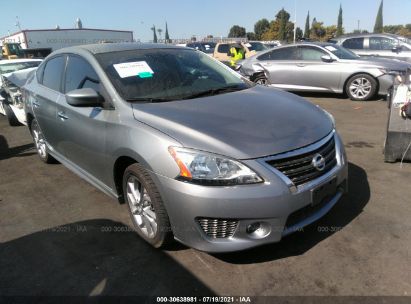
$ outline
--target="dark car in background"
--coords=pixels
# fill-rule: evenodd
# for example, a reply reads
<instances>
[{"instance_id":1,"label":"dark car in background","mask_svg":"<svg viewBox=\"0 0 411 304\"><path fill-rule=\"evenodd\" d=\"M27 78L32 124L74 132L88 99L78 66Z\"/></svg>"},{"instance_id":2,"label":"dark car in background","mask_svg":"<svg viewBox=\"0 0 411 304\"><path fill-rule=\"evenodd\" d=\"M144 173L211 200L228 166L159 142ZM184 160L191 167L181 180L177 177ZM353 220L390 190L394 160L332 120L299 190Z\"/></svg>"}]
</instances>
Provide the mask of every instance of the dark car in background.
<instances>
[{"instance_id":1,"label":"dark car in background","mask_svg":"<svg viewBox=\"0 0 411 304\"><path fill-rule=\"evenodd\" d=\"M329 42L337 44L346 48L361 56L374 57L378 57L403 60L411 63L411 40L405 37L392 34L362 34L360 35L349 35L331 39L330 38Z\"/></svg>"},{"instance_id":2,"label":"dark car in background","mask_svg":"<svg viewBox=\"0 0 411 304\"><path fill-rule=\"evenodd\" d=\"M404 73L411 68L411 64L405 62L386 59L362 58L350 51L340 46L329 43L302 43L279 47L266 51L242 61L240 72L254 82L265 85L269 85L283 89L293 91L345 93L353 100L368 100L377 94L387 95L393 84L394 78L393 73Z\"/></svg>"}]
</instances>

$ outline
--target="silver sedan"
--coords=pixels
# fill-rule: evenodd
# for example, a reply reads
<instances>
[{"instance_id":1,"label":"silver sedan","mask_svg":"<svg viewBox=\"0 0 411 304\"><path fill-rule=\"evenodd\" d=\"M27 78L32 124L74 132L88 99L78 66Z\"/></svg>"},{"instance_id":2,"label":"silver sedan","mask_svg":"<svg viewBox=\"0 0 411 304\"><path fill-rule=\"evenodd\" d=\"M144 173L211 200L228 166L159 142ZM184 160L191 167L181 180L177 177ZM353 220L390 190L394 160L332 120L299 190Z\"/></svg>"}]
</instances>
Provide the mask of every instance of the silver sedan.
<instances>
[{"instance_id":1,"label":"silver sedan","mask_svg":"<svg viewBox=\"0 0 411 304\"><path fill-rule=\"evenodd\" d=\"M393 73L404 73L411 65L404 62L388 59L362 58L348 50L337 45L326 43L304 43L280 47L266 51L245 60L241 64L240 73L257 83L292 91L301 91L346 93L351 100L368 100L377 94L386 95L393 84Z\"/></svg>"}]
</instances>

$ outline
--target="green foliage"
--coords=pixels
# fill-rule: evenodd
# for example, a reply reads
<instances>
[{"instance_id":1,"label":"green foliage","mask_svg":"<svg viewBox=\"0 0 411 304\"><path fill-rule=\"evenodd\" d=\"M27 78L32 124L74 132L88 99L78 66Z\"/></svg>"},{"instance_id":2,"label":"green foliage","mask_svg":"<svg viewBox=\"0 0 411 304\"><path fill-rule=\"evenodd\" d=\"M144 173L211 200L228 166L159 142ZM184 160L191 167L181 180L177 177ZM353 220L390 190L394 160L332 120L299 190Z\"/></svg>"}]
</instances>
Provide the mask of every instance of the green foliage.
<instances>
[{"instance_id":1,"label":"green foliage","mask_svg":"<svg viewBox=\"0 0 411 304\"><path fill-rule=\"evenodd\" d=\"M305 29L304 34L304 38L310 38L310 17L309 10L306 18Z\"/></svg>"},{"instance_id":2,"label":"green foliage","mask_svg":"<svg viewBox=\"0 0 411 304\"><path fill-rule=\"evenodd\" d=\"M337 27L336 36L341 36L343 33L343 12L341 4L340 3L340 7L338 16Z\"/></svg>"},{"instance_id":3,"label":"green foliage","mask_svg":"<svg viewBox=\"0 0 411 304\"><path fill-rule=\"evenodd\" d=\"M282 41L286 41L288 40L287 26L290 18L290 14L286 11L285 12L284 8L278 12L276 16L276 20L279 22L278 39Z\"/></svg>"},{"instance_id":4,"label":"green foliage","mask_svg":"<svg viewBox=\"0 0 411 304\"><path fill-rule=\"evenodd\" d=\"M256 37L255 33L253 32L247 32L246 35L247 39L251 41L256 40L257 40Z\"/></svg>"},{"instance_id":5,"label":"green foliage","mask_svg":"<svg viewBox=\"0 0 411 304\"><path fill-rule=\"evenodd\" d=\"M166 43L170 42L170 38L169 35L167 21L166 23L165 37L165 41Z\"/></svg>"},{"instance_id":6,"label":"green foliage","mask_svg":"<svg viewBox=\"0 0 411 304\"><path fill-rule=\"evenodd\" d=\"M289 42L293 40L293 36L294 24L288 20L291 18L289 13L283 9L276 14L276 19L270 22L269 29L262 34L262 40L278 40L285 41Z\"/></svg>"},{"instance_id":7,"label":"green foliage","mask_svg":"<svg viewBox=\"0 0 411 304\"><path fill-rule=\"evenodd\" d=\"M244 27L241 27L237 25L233 25L235 26L232 26L229 32L228 37L231 38L242 38L246 37L246 31Z\"/></svg>"},{"instance_id":8,"label":"green foliage","mask_svg":"<svg viewBox=\"0 0 411 304\"><path fill-rule=\"evenodd\" d=\"M296 30L296 41L298 41L302 39L304 35L304 34L301 28L297 27Z\"/></svg>"},{"instance_id":9,"label":"green foliage","mask_svg":"<svg viewBox=\"0 0 411 304\"><path fill-rule=\"evenodd\" d=\"M254 26L255 39L257 40L261 40L262 36L265 32L269 30L270 24L268 20L264 18L256 22Z\"/></svg>"},{"instance_id":10,"label":"green foliage","mask_svg":"<svg viewBox=\"0 0 411 304\"><path fill-rule=\"evenodd\" d=\"M152 25L154 26L150 29L153 31L153 43L157 43L158 42L158 38L157 37L155 25Z\"/></svg>"},{"instance_id":11,"label":"green foliage","mask_svg":"<svg viewBox=\"0 0 411 304\"><path fill-rule=\"evenodd\" d=\"M383 0L381 0L381 1L377 15L374 28L374 33L382 33L383 31Z\"/></svg>"}]
</instances>

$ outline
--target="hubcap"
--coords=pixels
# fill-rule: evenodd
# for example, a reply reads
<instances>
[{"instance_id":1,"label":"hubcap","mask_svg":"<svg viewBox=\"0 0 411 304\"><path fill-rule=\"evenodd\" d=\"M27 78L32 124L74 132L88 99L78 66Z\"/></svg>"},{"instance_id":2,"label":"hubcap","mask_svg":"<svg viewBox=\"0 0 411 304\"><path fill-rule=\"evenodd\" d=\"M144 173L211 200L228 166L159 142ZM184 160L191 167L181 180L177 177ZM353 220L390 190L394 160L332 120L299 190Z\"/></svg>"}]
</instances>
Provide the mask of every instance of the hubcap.
<instances>
[{"instance_id":1,"label":"hubcap","mask_svg":"<svg viewBox=\"0 0 411 304\"><path fill-rule=\"evenodd\" d=\"M149 238L153 238L156 236L157 230L158 225L157 224L156 214L150 196L145 188L138 180L135 176L130 176L127 181L127 199L131 212L133 218L135 222L140 230L145 236Z\"/></svg>"},{"instance_id":2,"label":"hubcap","mask_svg":"<svg viewBox=\"0 0 411 304\"><path fill-rule=\"evenodd\" d=\"M46 144L43 136L42 133L39 128L37 123L36 121L33 125L33 130L32 128L33 136L34 140L37 151L41 158L46 158L47 155Z\"/></svg>"},{"instance_id":3,"label":"hubcap","mask_svg":"<svg viewBox=\"0 0 411 304\"><path fill-rule=\"evenodd\" d=\"M372 87L371 82L367 79L362 77L353 80L349 88L350 92L353 97L361 99L365 98L370 94Z\"/></svg>"}]
</instances>

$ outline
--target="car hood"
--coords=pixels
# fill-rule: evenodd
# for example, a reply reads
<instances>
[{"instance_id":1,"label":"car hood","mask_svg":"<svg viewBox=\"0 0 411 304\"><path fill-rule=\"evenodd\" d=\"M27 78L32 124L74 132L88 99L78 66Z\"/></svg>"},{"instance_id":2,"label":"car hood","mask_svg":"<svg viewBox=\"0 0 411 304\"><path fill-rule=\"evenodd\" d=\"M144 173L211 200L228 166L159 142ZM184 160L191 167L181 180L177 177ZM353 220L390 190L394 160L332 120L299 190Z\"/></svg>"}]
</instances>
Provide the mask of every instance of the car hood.
<instances>
[{"instance_id":1,"label":"car hood","mask_svg":"<svg viewBox=\"0 0 411 304\"><path fill-rule=\"evenodd\" d=\"M361 57L361 58L354 60L341 60L344 62L349 62L355 64L360 64L368 66L379 67L390 70L395 71L404 71L411 68L411 64L408 63L400 60L395 59L391 59L372 57Z\"/></svg>"},{"instance_id":2,"label":"car hood","mask_svg":"<svg viewBox=\"0 0 411 304\"><path fill-rule=\"evenodd\" d=\"M261 86L255 87L241 91L194 99L160 103L138 104L132 104L135 119L165 133L181 143L184 147L197 149L224 155L238 159L249 159L272 155L292 150L306 146L320 140L331 132L333 128L333 122L323 110L300 97L293 94Z\"/></svg>"}]
</instances>

